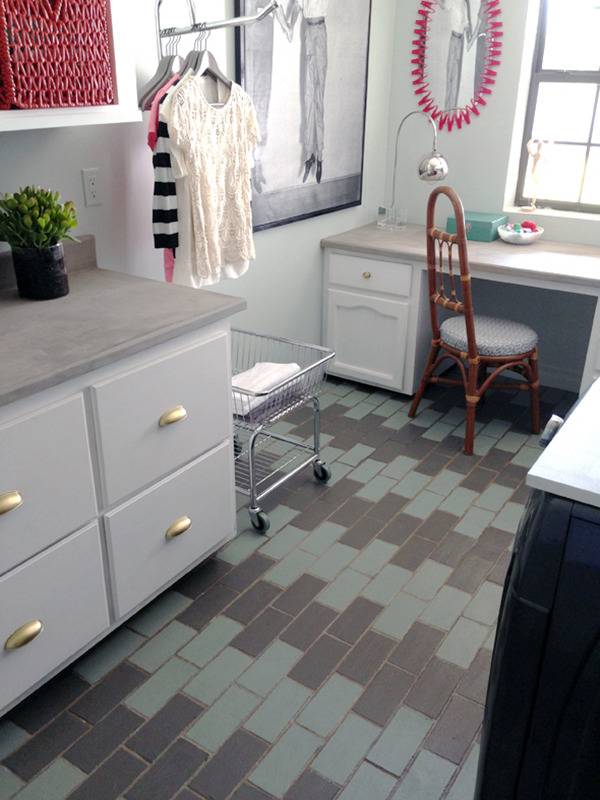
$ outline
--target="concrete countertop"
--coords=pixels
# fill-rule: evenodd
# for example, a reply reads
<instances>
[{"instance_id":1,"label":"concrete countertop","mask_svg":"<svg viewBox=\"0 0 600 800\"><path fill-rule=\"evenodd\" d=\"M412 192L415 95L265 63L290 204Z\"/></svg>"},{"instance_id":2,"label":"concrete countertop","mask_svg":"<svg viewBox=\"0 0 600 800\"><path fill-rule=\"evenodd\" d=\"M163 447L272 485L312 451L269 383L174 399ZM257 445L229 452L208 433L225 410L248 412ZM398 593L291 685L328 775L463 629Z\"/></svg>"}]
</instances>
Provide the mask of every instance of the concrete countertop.
<instances>
[{"instance_id":1,"label":"concrete countertop","mask_svg":"<svg viewBox=\"0 0 600 800\"><path fill-rule=\"evenodd\" d=\"M213 292L181 287L88 266L69 271L70 294L63 298L40 302L20 300L15 289L4 287L0 292L0 407L151 347L199 329L244 310L247 305L244 300Z\"/></svg>"},{"instance_id":2,"label":"concrete countertop","mask_svg":"<svg viewBox=\"0 0 600 800\"><path fill-rule=\"evenodd\" d=\"M536 243L526 246L509 245L499 240L491 243L469 242L468 247L470 267L474 271L511 274L517 282L520 277L600 288L600 247L548 241L543 238ZM365 256L390 258L394 259L403 257L411 261L426 262L426 238L424 226L410 225L398 231L381 229L374 223L341 234L323 239L321 244L324 249L359 252Z\"/></svg>"}]
</instances>

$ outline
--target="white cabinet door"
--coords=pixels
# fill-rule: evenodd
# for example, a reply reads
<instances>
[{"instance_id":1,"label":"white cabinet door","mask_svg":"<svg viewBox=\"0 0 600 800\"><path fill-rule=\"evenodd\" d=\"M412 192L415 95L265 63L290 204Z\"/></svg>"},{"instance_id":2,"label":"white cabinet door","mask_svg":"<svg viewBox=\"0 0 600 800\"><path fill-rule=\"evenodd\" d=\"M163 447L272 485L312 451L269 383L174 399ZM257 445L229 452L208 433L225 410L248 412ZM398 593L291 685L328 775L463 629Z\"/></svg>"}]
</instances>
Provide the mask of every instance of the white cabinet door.
<instances>
[{"instance_id":1,"label":"white cabinet door","mask_svg":"<svg viewBox=\"0 0 600 800\"><path fill-rule=\"evenodd\" d=\"M336 350L336 358L331 371L335 374L367 383L391 388L401 392L405 390L404 381L408 328L410 312L409 302L384 299L358 293L328 289L327 345Z\"/></svg>"},{"instance_id":2,"label":"white cabinet door","mask_svg":"<svg viewBox=\"0 0 600 800\"><path fill-rule=\"evenodd\" d=\"M172 579L187 570L222 543L232 538L235 532L235 509L232 447L228 441L192 464L113 511L106 516L107 546L117 614L120 618L148 599Z\"/></svg>"},{"instance_id":3,"label":"white cabinet door","mask_svg":"<svg viewBox=\"0 0 600 800\"><path fill-rule=\"evenodd\" d=\"M109 620L99 527L94 523L0 578L0 717L5 708L68 659L109 628Z\"/></svg>"}]
</instances>

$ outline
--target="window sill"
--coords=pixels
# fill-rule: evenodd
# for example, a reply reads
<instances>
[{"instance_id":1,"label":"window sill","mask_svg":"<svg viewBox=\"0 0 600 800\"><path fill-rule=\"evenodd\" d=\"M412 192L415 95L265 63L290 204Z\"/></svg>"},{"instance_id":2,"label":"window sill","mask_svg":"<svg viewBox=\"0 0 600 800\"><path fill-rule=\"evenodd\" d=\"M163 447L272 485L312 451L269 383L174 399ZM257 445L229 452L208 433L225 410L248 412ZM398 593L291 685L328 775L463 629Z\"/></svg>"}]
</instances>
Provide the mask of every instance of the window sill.
<instances>
[{"instance_id":1,"label":"window sill","mask_svg":"<svg viewBox=\"0 0 600 800\"><path fill-rule=\"evenodd\" d=\"M600 222L600 214L580 212L576 212L565 210L545 208L538 209L534 212L530 211L524 211L522 207L509 205L504 207L503 211L505 214L518 215L524 218L534 218L538 217L552 219L576 220L584 222Z\"/></svg>"}]
</instances>

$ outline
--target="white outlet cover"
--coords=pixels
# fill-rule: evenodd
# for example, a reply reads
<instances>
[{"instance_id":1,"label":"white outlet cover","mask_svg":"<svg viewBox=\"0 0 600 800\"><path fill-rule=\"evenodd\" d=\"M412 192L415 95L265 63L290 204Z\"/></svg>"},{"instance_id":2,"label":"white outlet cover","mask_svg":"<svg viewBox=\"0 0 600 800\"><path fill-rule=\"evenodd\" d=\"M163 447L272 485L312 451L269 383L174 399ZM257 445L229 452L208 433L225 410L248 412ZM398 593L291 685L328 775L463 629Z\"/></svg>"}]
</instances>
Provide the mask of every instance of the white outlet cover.
<instances>
[{"instance_id":1,"label":"white outlet cover","mask_svg":"<svg viewBox=\"0 0 600 800\"><path fill-rule=\"evenodd\" d=\"M82 169L82 176L84 196L85 206L90 207L102 205L102 200L100 182L100 170L96 167Z\"/></svg>"}]
</instances>

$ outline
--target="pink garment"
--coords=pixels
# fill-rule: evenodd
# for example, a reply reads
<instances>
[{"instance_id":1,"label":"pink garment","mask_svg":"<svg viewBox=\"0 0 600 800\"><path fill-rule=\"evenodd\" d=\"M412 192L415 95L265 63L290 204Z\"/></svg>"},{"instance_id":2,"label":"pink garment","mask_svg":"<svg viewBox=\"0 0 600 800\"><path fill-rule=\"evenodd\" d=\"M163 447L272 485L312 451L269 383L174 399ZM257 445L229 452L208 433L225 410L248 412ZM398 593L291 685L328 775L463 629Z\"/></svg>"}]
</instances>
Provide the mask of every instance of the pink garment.
<instances>
[{"instance_id":1,"label":"pink garment","mask_svg":"<svg viewBox=\"0 0 600 800\"><path fill-rule=\"evenodd\" d=\"M171 283L173 282L174 271L175 265L175 257L174 252L172 248L164 249L164 269L166 282Z\"/></svg>"},{"instance_id":2,"label":"pink garment","mask_svg":"<svg viewBox=\"0 0 600 800\"><path fill-rule=\"evenodd\" d=\"M148 135L148 145L153 152L157 144L158 134L159 116L160 104L162 100L173 85L180 80L180 75L176 74L158 90L151 104Z\"/></svg>"}]
</instances>

